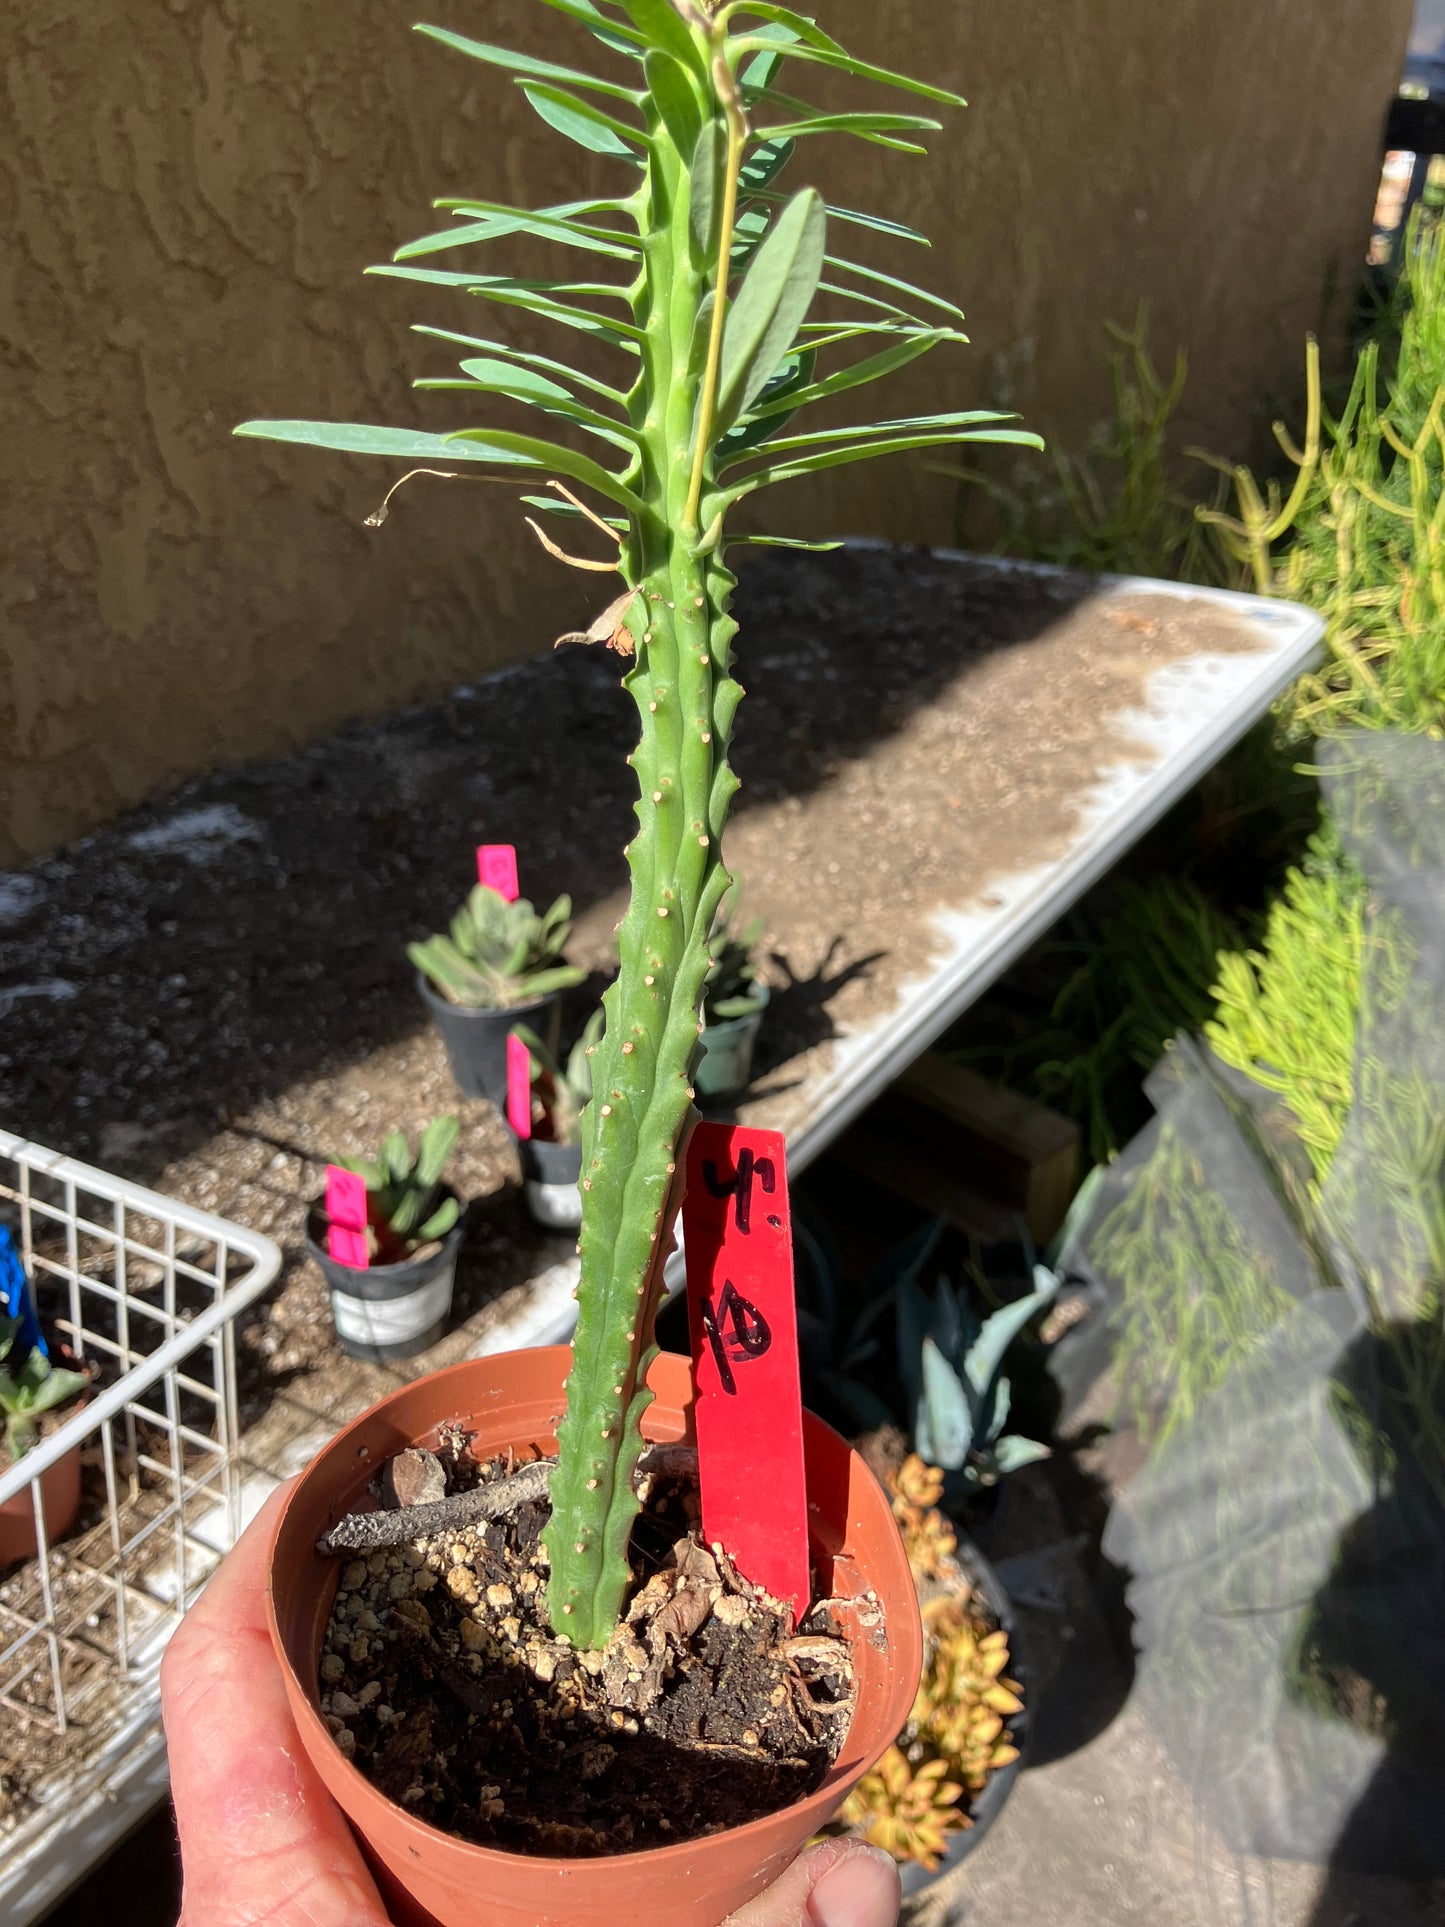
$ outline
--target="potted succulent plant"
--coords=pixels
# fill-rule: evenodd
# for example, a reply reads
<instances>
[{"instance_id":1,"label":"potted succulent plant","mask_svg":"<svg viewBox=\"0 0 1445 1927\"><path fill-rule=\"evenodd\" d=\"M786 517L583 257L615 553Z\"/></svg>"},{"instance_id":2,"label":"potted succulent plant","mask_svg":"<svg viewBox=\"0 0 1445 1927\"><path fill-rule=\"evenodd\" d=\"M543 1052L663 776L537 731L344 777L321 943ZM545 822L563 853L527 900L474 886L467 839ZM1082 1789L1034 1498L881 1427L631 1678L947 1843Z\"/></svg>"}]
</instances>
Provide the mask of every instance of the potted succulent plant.
<instances>
[{"instance_id":1,"label":"potted succulent plant","mask_svg":"<svg viewBox=\"0 0 1445 1927\"><path fill-rule=\"evenodd\" d=\"M17 1352L22 1340L20 1318L0 1317L0 1410L5 1425L0 1440L0 1473L19 1463L40 1439L43 1429L62 1420L90 1383L85 1373L54 1364L40 1345L27 1345L23 1359ZM74 1520L80 1501L80 1448L76 1445L41 1476L47 1535L52 1539L64 1533ZM0 1567L34 1555L38 1546L31 1489L27 1488L0 1507Z\"/></svg>"},{"instance_id":2,"label":"potted succulent plant","mask_svg":"<svg viewBox=\"0 0 1445 1927\"><path fill-rule=\"evenodd\" d=\"M710 942L711 961L704 985L702 1042L695 1077L698 1096L721 1098L733 1096L745 1089L750 1081L753 1053L770 995L768 986L760 981L751 956L764 928L760 918L738 929L735 906L732 915L723 910L715 921Z\"/></svg>"},{"instance_id":3,"label":"potted succulent plant","mask_svg":"<svg viewBox=\"0 0 1445 1927\"><path fill-rule=\"evenodd\" d=\"M953 1511L997 1498L1001 1477L1050 1455L1043 1441L1007 1431L1013 1388L1004 1367L1009 1347L1057 1297L1061 1276L1042 1262L1033 1266L1033 1291L978 1318L968 1298L940 1274L930 1294L919 1282L946 1224L939 1218L886 1255L873 1270L869 1297L852 1330L840 1338L835 1317L840 1288L821 1246L813 1253L814 1293L834 1308L818 1348L838 1361L817 1374L829 1400L858 1425L905 1433L922 1460L941 1469L940 1499ZM891 1308L898 1383L896 1399L880 1388L878 1324Z\"/></svg>"},{"instance_id":4,"label":"potted succulent plant","mask_svg":"<svg viewBox=\"0 0 1445 1927\"><path fill-rule=\"evenodd\" d=\"M571 898L563 894L540 915L524 897L511 902L489 886L477 884L453 918L448 931L408 945L408 955L418 972L418 990L438 1021L456 1085L468 1096L484 1098L504 1110L507 1096L506 1037L519 1016L528 1018L555 1050L560 1024L560 993L582 981L586 972L561 960L571 928Z\"/></svg>"},{"instance_id":5,"label":"potted succulent plant","mask_svg":"<svg viewBox=\"0 0 1445 1927\"><path fill-rule=\"evenodd\" d=\"M516 1025L514 1030L528 1048L530 1063L531 1133L517 1144L523 1172L525 1203L535 1222L546 1230L577 1230L583 1217L580 1185L582 1116L591 1097L591 1057L602 1036L603 1012L595 1012L562 1067L541 1039L528 1026Z\"/></svg>"},{"instance_id":6,"label":"potted succulent plant","mask_svg":"<svg viewBox=\"0 0 1445 1927\"><path fill-rule=\"evenodd\" d=\"M889 1474L889 1488L917 1588L925 1635L923 1672L914 1705L895 1743L848 1797L839 1823L892 1854L900 1864L904 1895L916 1892L953 1866L978 1844L1006 1801L1019 1772L1026 1736L1026 1691L1013 1650L1013 1613L997 1575L972 1545L958 1542L952 1523L939 1508L945 1481L943 1471L912 1453Z\"/></svg>"},{"instance_id":7,"label":"potted succulent plant","mask_svg":"<svg viewBox=\"0 0 1445 1927\"><path fill-rule=\"evenodd\" d=\"M708 9L688 0L548 0L592 38L597 64L568 66L428 28L462 54L510 73L545 123L616 167L618 191L537 211L455 200L443 231L403 250L393 274L528 310L618 357L611 380L512 344L464 336L461 373L441 386L534 409L569 439L470 424L446 435L297 421L248 424L245 433L434 465L449 461L535 488L527 504L607 548L602 560L548 549L586 568L615 568L622 584L585 634L617 652L639 717L637 833L626 852L632 885L583 1127L578 1327L570 1350L480 1360L399 1391L317 1456L282 1513L272 1564L273 1633L307 1752L365 1840L387 1896L444 1923L473 1921L481 1894L492 1921L712 1925L772 1879L892 1740L911 1700L921 1652L916 1598L885 1496L843 1442L814 1420L804 1428L817 1581L838 1604L815 1635L830 1655L841 1639L856 1688L811 1791L749 1770L761 1732L743 1731L707 1801L628 1851L599 1851L588 1807L640 1768L638 1696L651 1689L658 1591L675 1603L663 1700L672 1709L698 1655L685 1628L706 1604L709 1646L746 1645L773 1611L760 1598L720 1607L694 1534L680 1535L651 1595L629 1561L630 1533L651 1487L643 1447L685 1435L691 1398L686 1363L659 1358L652 1333L677 1206L713 920L730 884L720 845L736 780L724 756L742 687L732 676L726 525L732 508L765 488L843 463L976 439L1032 440L994 415L951 410L854 426L797 427L795 418L960 337L952 304L846 258L842 233L852 223L916 240L896 221L830 208L812 187L787 195L778 181L800 143L836 134L911 152L938 122L915 113L813 107L777 84L816 67L955 105L958 97L854 59L812 21L765 0ZM583 1749L564 1784L532 1782L534 1803L565 1795L579 1819L524 1855L489 1844L524 1822L492 1783L479 1787L460 1839L422 1821L357 1768L353 1719L376 1723L383 1678L358 1714L322 1702L321 1655L367 1581L314 1550L338 1512L362 1499L375 1462L407 1440L461 1451L486 1484L519 1453L540 1455L544 1489L483 1544L412 1539L431 1581L381 1629L379 1667L416 1640L460 1696L436 1716L450 1731L459 1704L489 1726L545 1663L564 1703L612 1680L604 1759ZM520 234L587 255L615 277L522 278L477 267L435 268L428 256ZM489 1561L532 1557L538 1566L484 1581ZM668 1757L691 1772L696 1745L679 1741ZM570 440L573 432L602 441L604 461ZM491 1680L500 1641L511 1657Z\"/></svg>"},{"instance_id":8,"label":"potted succulent plant","mask_svg":"<svg viewBox=\"0 0 1445 1927\"><path fill-rule=\"evenodd\" d=\"M389 1132L375 1161L339 1159L334 1162L360 1176L366 1186L368 1247L374 1261L363 1267L340 1262L328 1249L325 1199L315 1201L307 1213L307 1248L326 1279L336 1331L345 1351L376 1363L408 1357L431 1346L445 1331L450 1315L457 1259L463 1235L460 1200L442 1181L442 1172L459 1134L458 1120L449 1116L434 1120L423 1131L415 1158L402 1131Z\"/></svg>"}]
</instances>

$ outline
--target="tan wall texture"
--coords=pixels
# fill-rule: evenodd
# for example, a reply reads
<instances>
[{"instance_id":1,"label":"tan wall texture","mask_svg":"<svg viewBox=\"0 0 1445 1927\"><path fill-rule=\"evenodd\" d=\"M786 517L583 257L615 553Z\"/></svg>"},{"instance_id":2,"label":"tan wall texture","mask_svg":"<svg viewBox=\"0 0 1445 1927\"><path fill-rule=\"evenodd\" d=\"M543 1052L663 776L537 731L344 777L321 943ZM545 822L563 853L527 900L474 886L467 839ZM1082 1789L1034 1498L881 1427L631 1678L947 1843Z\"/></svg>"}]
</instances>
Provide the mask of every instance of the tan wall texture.
<instances>
[{"instance_id":1,"label":"tan wall texture","mask_svg":"<svg viewBox=\"0 0 1445 1927\"><path fill-rule=\"evenodd\" d=\"M378 466L229 440L232 422L265 413L461 426L442 398L410 394L411 373L444 371L444 352L405 333L410 319L486 333L514 318L448 292L360 278L360 269L427 228L430 197L567 198L603 166L543 129L502 77L409 34L417 0L29 0L0 9L0 418L4 434L0 697L0 862L38 851L100 821L174 775L304 741L345 717L389 708L542 646L588 607L587 589L534 551L506 489L415 482L378 533L361 526L390 477ZM936 238L925 272L966 307L975 347L902 378L897 406L1010 403L1064 443L1076 442L1105 406L1102 324L1150 300L1157 344L1192 355L1189 433L1225 450L1248 441L1260 408L1293 380L1305 329L1337 330L1368 229L1382 113L1400 70L1411 0L824 0L819 17L858 51L959 87L973 101L926 162L815 144L830 197L900 213ZM943 541L953 530L952 486L903 461L775 500L778 525ZM427 16L476 35L574 55L569 23L522 0L428 0Z\"/></svg>"}]
</instances>

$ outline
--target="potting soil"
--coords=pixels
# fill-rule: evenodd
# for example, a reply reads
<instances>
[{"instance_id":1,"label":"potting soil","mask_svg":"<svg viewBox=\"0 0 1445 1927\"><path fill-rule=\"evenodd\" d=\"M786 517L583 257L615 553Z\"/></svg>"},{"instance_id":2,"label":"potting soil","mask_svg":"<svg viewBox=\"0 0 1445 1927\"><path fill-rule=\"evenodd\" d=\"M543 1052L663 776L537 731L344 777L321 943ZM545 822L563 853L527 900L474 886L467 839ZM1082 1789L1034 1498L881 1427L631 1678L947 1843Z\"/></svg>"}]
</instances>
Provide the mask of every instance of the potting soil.
<instances>
[{"instance_id":1,"label":"potting soil","mask_svg":"<svg viewBox=\"0 0 1445 1927\"><path fill-rule=\"evenodd\" d=\"M546 1500L525 1502L500 1518L351 1559L343 1567L320 1663L321 1705L338 1745L388 1797L420 1819L479 1844L547 1856L593 1856L663 1846L736 1826L797 1801L818 1785L842 1744L853 1704L848 1646L820 1608L794 1635L783 1607L743 1581L721 1550L700 1542L695 1488L659 1474L650 1479L631 1545L634 1591L624 1624L603 1654L579 1653L552 1632L544 1612ZM498 1478L511 1468L497 1459L480 1476Z\"/></svg>"}]
</instances>

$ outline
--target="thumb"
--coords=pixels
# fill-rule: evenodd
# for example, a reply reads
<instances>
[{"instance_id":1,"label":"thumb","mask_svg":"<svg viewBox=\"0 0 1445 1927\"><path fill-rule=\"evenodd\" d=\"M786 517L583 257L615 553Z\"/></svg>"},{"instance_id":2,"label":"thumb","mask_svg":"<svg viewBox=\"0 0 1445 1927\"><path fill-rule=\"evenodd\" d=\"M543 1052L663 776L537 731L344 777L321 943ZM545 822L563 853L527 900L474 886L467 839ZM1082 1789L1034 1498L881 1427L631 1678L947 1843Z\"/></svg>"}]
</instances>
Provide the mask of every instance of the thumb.
<instances>
[{"instance_id":1,"label":"thumb","mask_svg":"<svg viewBox=\"0 0 1445 1927\"><path fill-rule=\"evenodd\" d=\"M730 1916L724 1927L894 1927L899 1914L900 1884L896 1865L888 1854L853 1839L832 1839L805 1851L770 1888Z\"/></svg>"}]
</instances>

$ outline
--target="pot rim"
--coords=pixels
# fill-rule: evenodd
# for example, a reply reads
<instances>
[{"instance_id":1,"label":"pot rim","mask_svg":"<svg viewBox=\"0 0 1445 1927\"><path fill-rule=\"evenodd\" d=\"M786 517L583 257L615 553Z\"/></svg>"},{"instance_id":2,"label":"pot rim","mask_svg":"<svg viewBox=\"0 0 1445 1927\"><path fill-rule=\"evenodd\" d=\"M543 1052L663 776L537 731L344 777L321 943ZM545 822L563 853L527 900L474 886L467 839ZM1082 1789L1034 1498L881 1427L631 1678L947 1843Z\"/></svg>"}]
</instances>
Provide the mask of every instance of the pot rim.
<instances>
[{"instance_id":1,"label":"pot rim","mask_svg":"<svg viewBox=\"0 0 1445 1927\"><path fill-rule=\"evenodd\" d=\"M540 1884L560 1872L570 1874L593 1865L617 1870L675 1868L684 1873L713 1841L744 1839L755 1832L760 1844L781 1813L794 1813L816 1802L820 1827L840 1803L839 1782L852 1786L901 1728L915 1695L922 1659L922 1633L916 1613L888 1614L884 1636L898 1724L888 1717L889 1737L860 1764L867 1747L850 1749L866 1711L861 1701L856 1707L838 1755L820 1785L802 1799L739 1826L668 1845L597 1857L531 1855L470 1842L436 1827L392 1801L337 1747L320 1713L318 1684L301 1678L290 1660L275 1604L275 1571L278 1546L304 1484L332 1454L345 1455L354 1436L423 1381L414 1381L384 1395L332 1438L299 1476L287 1504L280 1509L268 1554L266 1616L273 1652L288 1684L300 1691L288 1693L293 1714L328 1751L332 1766L351 1789L358 1805L421 1833L449 1850L480 1856L479 1867L494 1859L533 1870ZM681 1425L655 1401L643 1416L643 1431L649 1438L666 1441L688 1437L691 1417L685 1408ZM870 1630L850 1616L839 1616L838 1624L852 1649L870 1640ZM805 1410L805 1426L837 1441L871 1480L858 1454L827 1425ZM474 1371L481 1360L469 1359L426 1376L438 1386ZM917 1603L911 1574L899 1539L894 1548L906 1584L897 1590L907 1605ZM869 1573L851 1598L876 1600L879 1607L887 1605L876 1575ZM512 1356L554 1355L559 1364L570 1357L570 1346L535 1347ZM364 1492L376 1468L368 1461L360 1467L353 1496ZM447 1422L446 1400L439 1398L436 1426ZM656 1361L688 1366L680 1356L663 1353ZM867 1710L870 1724L876 1724L879 1708L877 1695ZM839 1563L854 1563L842 1547L830 1556Z\"/></svg>"},{"instance_id":2,"label":"pot rim","mask_svg":"<svg viewBox=\"0 0 1445 1927\"><path fill-rule=\"evenodd\" d=\"M559 991L552 991L524 1003L505 1006L475 1006L456 1003L439 993L433 986L425 973L418 969L415 973L417 988L426 1000L437 1009L466 1018L506 1019L512 1022L528 1013L540 1010L559 1000L563 993Z\"/></svg>"}]
</instances>

